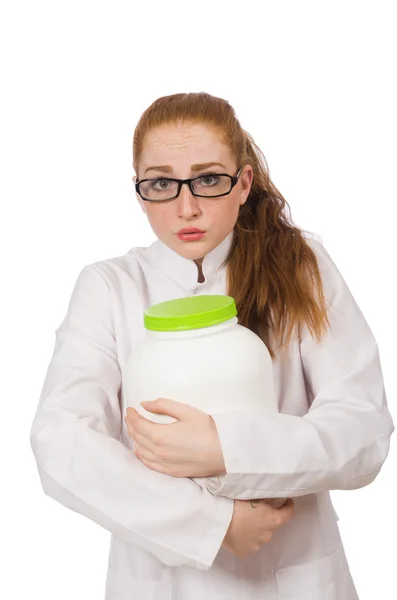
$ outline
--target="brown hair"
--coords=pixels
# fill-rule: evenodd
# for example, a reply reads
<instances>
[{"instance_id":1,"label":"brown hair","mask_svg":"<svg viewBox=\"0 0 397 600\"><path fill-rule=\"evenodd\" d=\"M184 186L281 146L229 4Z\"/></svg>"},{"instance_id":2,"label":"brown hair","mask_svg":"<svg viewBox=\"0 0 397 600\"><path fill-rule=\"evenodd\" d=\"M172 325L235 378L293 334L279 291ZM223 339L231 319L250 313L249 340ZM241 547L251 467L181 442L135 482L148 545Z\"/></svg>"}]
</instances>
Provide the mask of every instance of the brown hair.
<instances>
[{"instance_id":1,"label":"brown hair","mask_svg":"<svg viewBox=\"0 0 397 600\"><path fill-rule=\"evenodd\" d=\"M162 97L153 102L142 115L135 129L133 143L133 167L138 175L138 166L146 135L152 130L163 125L182 122L203 123L213 127L233 152L239 168L249 163L253 170L253 182L247 201L241 207L235 227L232 245L225 263L227 267L228 294L234 298L237 306L239 323L259 335L266 344L271 355L275 359L275 353L270 346L269 335L270 329L281 347L288 344L294 331L306 323L311 334L319 341L329 325L320 272L315 253L305 239L301 229L293 225L285 214L285 206L290 207L271 180L265 157L252 138L241 126L231 105L225 100L202 92L198 93L183 93Z\"/></svg>"}]
</instances>

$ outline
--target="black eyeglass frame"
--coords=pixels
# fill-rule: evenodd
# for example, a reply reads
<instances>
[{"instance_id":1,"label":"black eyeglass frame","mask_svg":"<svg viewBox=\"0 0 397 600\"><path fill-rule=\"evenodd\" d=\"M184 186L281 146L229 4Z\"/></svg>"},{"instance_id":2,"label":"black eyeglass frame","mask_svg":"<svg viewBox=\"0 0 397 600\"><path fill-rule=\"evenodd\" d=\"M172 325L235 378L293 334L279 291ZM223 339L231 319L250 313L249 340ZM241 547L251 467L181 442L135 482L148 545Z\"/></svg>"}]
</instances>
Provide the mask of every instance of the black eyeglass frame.
<instances>
[{"instance_id":1,"label":"black eyeglass frame","mask_svg":"<svg viewBox=\"0 0 397 600\"><path fill-rule=\"evenodd\" d=\"M226 173L219 173L203 174L194 178L186 179L185 180L165 177L158 177L141 180L135 183L135 189L144 201L157 203L172 200L178 197L184 184L188 184L191 192L195 197L216 198L230 194L232 190L238 182L238 179L243 167L240 168L235 176L230 175ZM193 189L192 182L203 177L212 175L213 176L220 176L220 175L229 177L231 181L231 187L229 191L225 193L213 196L201 195L195 193ZM140 191L140 184L149 181L154 181L156 180L174 181L178 183L178 190L175 196L161 200L157 200L145 198Z\"/></svg>"}]
</instances>

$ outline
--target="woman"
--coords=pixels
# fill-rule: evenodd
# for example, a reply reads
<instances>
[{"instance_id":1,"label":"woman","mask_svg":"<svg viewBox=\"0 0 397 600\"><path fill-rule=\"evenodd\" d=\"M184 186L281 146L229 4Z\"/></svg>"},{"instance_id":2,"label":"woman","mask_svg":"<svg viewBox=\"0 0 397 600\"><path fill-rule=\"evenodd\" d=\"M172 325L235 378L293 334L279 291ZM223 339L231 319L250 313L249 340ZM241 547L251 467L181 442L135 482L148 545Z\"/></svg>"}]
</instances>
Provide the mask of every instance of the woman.
<instances>
[{"instance_id":1,"label":"woman","mask_svg":"<svg viewBox=\"0 0 397 600\"><path fill-rule=\"evenodd\" d=\"M201 92L161 97L144 112L136 128L133 145L136 195L158 240L147 248L134 248L125 255L85 266L79 275L66 316L57 331L56 343L31 432L31 441L45 493L112 532L106 600L202 600L249 600L253 598L317 600L352 600L356 597L328 490L361 488L374 480L386 458L394 426L387 407L377 345L371 331L338 270L320 242L291 224L284 211L286 202L270 180L264 157L241 126L228 102ZM148 411L165 413L178 419L174 424L158 425L127 408L122 384L131 351L144 335L142 314L145 307L165 300L193 294L229 294L235 298L241 323L260 335L272 355L280 413L274 417L229 412L211 416L171 399L159 399L146 407ZM210 492L189 478L226 474L220 489ZM260 499L288 497L295 499L277 511Z\"/></svg>"}]
</instances>

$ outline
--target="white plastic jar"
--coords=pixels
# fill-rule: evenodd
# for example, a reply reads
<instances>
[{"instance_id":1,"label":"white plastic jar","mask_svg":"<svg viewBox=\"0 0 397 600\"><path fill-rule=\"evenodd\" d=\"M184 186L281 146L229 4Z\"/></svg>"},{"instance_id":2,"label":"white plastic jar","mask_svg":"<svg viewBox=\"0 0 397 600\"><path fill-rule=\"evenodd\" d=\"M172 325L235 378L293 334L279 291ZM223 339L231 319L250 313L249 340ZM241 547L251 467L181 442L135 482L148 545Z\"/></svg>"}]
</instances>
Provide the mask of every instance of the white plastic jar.
<instances>
[{"instance_id":1,"label":"white plastic jar","mask_svg":"<svg viewBox=\"0 0 397 600\"><path fill-rule=\"evenodd\" d=\"M172 417L150 413L140 406L140 402L162 398L167 398L191 405L209 414L214 414L224 411L261 410L271 415L279 411L274 387L271 357L264 342L249 329L238 324L236 305L232 297L221 295L203 295L172 300L151 306L144 312L144 324L147 331L146 339L134 350L126 369L126 376L123 383L127 404L147 419L160 423L170 423L176 420ZM204 481L210 491L219 487L222 477L196 479L200 484Z\"/></svg>"}]
</instances>

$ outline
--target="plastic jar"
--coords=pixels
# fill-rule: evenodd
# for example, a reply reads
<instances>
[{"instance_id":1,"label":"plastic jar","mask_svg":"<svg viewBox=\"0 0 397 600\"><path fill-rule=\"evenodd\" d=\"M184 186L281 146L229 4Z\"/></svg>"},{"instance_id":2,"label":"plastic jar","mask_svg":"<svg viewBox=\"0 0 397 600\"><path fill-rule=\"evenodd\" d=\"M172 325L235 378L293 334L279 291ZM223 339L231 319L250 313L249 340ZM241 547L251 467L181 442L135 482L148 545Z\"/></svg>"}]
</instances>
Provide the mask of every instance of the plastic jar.
<instances>
[{"instance_id":1,"label":"plastic jar","mask_svg":"<svg viewBox=\"0 0 397 600\"><path fill-rule=\"evenodd\" d=\"M159 423L171 423L177 420L172 417L150 413L140 406L140 402L163 397L191 405L209 414L213 414L225 411L258 410L265 411L272 415L279 411L274 388L271 357L264 342L249 329L238 324L236 305L233 298L223 295L203 295L172 300L151 306L144 313L144 322L147 336L132 354L126 369L127 374L123 382L127 404L147 419ZM222 477L203 478L209 490L219 487Z\"/></svg>"}]
</instances>

